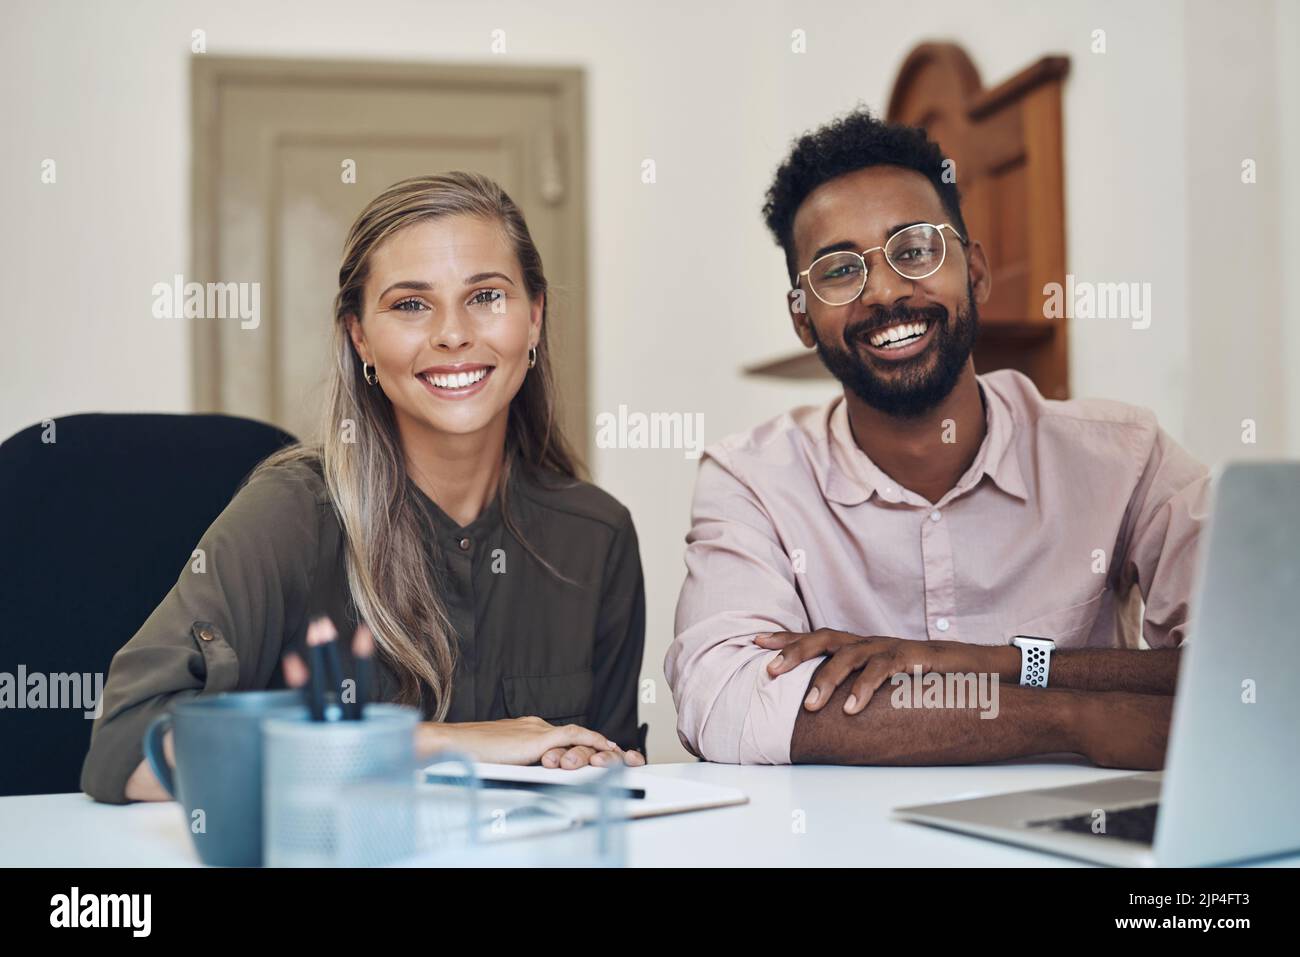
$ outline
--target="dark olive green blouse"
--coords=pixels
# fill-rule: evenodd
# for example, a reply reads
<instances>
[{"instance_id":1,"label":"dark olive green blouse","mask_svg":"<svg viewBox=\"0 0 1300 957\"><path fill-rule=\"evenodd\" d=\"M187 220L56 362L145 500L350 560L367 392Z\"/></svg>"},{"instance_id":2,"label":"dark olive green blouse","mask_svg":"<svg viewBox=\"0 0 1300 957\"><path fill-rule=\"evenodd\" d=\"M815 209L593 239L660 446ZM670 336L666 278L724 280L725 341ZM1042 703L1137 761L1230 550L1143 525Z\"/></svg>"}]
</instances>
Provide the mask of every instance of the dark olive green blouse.
<instances>
[{"instance_id":1,"label":"dark olive green blouse","mask_svg":"<svg viewBox=\"0 0 1300 957\"><path fill-rule=\"evenodd\" d=\"M455 632L457 654L448 721L476 721L535 715L554 723L576 723L603 733L624 748L637 747L637 688L644 643L645 601L637 538L628 510L609 495L589 483L531 478L514 469L506 489L510 518L532 551L545 558L568 582L543 565L506 527L496 498L471 525L460 527L408 479L407 490L427 518L434 535L426 555L439 571L444 604ZM113 659L80 784L96 800L122 804L126 781L142 758L141 739L147 725L174 702L193 695L284 686L279 662L285 649L302 647L308 620L327 613L339 629L345 667L351 673L347 644L356 624L345 568L343 534L318 465L296 464L261 473L245 485L201 538L202 564L191 561L161 604ZM377 658L370 700L395 700L397 684L393 674Z\"/></svg>"}]
</instances>

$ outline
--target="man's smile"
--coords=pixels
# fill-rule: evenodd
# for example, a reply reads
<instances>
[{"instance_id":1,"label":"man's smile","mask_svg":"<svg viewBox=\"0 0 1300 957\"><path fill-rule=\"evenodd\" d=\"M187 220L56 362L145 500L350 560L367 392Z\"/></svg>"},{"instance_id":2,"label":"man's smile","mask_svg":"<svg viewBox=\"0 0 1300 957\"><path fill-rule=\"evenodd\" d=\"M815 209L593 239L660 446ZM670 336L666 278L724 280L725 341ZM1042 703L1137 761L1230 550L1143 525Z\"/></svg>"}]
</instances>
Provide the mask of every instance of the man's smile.
<instances>
[{"instance_id":1,"label":"man's smile","mask_svg":"<svg viewBox=\"0 0 1300 957\"><path fill-rule=\"evenodd\" d=\"M924 352L935 339L939 323L925 319L917 319L892 324L857 338L869 354L886 361L896 362L912 358Z\"/></svg>"}]
</instances>

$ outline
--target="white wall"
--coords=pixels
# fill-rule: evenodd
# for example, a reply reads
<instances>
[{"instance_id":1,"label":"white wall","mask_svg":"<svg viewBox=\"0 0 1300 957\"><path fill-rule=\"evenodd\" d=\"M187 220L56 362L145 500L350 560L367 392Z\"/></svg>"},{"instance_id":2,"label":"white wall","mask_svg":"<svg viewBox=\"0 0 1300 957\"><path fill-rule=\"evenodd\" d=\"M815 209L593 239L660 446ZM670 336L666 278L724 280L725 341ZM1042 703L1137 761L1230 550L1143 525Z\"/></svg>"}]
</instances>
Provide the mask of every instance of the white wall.
<instances>
[{"instance_id":1,"label":"white wall","mask_svg":"<svg viewBox=\"0 0 1300 957\"><path fill-rule=\"evenodd\" d=\"M1282 406L1286 411L1286 438L1284 450L1290 456L1300 455L1300 291L1294 281L1286 281L1294 276L1294 264L1300 263L1300 238L1296 226L1300 221L1300 194L1294 173L1285 166L1283 158L1300 156L1300 124L1295 119L1300 116L1300 4L1282 2L1277 5L1276 47L1278 87L1278 116L1282 118L1279 140L1280 148L1274 173L1278 191L1281 229L1281 268L1278 279L1282 284L1283 347L1280 351L1285 389Z\"/></svg>"},{"instance_id":2,"label":"white wall","mask_svg":"<svg viewBox=\"0 0 1300 957\"><path fill-rule=\"evenodd\" d=\"M0 393L0 434L47 417L87 410L189 409L188 330L149 317L152 282L188 269L189 33L204 28L210 53L582 65L588 70L593 410L703 412L708 441L832 392L829 387L755 381L738 375L740 365L798 348L783 312L783 265L758 216L763 192L791 137L862 100L881 111L904 55L922 39L954 39L964 45L991 86L1048 52L1065 52L1073 62L1065 98L1069 269L1082 279L1153 283L1152 328L1076 321L1071 332L1073 390L1150 405L1173 434L1208 461L1242 452L1238 436L1220 427L1257 409L1270 428L1259 450L1300 455L1300 388L1282 374L1300 359L1295 292L1283 289L1280 273L1230 276L1207 266L1218 218L1261 229L1270 244L1298 202L1283 174L1282 157L1296 153L1295 8L1281 0L1233 4L934 2L910 8L867 2L697 4L533 3L408 2L83 4L8 2L0 15L0 74L5 88L0 269L7 300ZM656 761L682 756L661 663L671 632L695 464L679 452L599 450L592 462L597 479L631 508L639 524L650 611L645 675L656 680L657 702L643 709ZM1290 325L1264 315L1261 327L1284 340L1223 351L1215 340L1242 301L1259 310L1289 309ZM1248 148L1263 157L1257 186L1238 186L1235 166ZM40 185L39 163L58 160L58 186ZM490 56L490 30L506 30L507 54ZM790 32L807 31L808 53L791 53ZM1089 52L1094 28L1107 31L1107 53ZM646 157L657 163L657 183L639 181ZM1250 47L1246 30L1266 38L1275 29L1278 42ZM1200 206L1204 188L1218 191L1213 206ZM1284 260L1295 263L1294 226ZM1249 188L1252 206L1233 205Z\"/></svg>"},{"instance_id":3,"label":"white wall","mask_svg":"<svg viewBox=\"0 0 1300 957\"><path fill-rule=\"evenodd\" d=\"M1278 455L1284 447L1287 432L1284 377L1283 186L1288 178L1281 147L1278 47L1268 41L1277 21L1271 15L1263 22L1219 15L1222 6L1206 0L1189 3L1185 39L1186 64L1187 254L1185 263L1189 349L1184 437L1189 447L1210 458ZM1243 183L1242 163L1256 163L1256 183ZM1253 423L1258 441L1243 445L1243 423Z\"/></svg>"}]
</instances>

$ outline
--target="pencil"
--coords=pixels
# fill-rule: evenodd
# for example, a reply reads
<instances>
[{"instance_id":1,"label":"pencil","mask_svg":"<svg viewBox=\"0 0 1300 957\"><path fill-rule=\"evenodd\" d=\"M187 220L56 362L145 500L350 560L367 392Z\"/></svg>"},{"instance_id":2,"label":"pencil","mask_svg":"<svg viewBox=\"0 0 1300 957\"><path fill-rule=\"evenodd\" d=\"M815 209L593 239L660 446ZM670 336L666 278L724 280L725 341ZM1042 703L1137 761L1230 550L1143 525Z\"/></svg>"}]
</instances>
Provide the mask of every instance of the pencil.
<instances>
[{"instance_id":1,"label":"pencil","mask_svg":"<svg viewBox=\"0 0 1300 957\"><path fill-rule=\"evenodd\" d=\"M324 652L321 644L323 640L320 618L309 624L306 635L309 678L307 689L309 709L312 721L325 721L325 716L325 669Z\"/></svg>"},{"instance_id":2,"label":"pencil","mask_svg":"<svg viewBox=\"0 0 1300 957\"><path fill-rule=\"evenodd\" d=\"M336 695L344 712L348 709L343 703L343 674L337 640L337 630L327 616L322 616L317 619L320 624L321 645L324 658L330 694L326 702Z\"/></svg>"},{"instance_id":3,"label":"pencil","mask_svg":"<svg viewBox=\"0 0 1300 957\"><path fill-rule=\"evenodd\" d=\"M354 635L352 647L356 685L355 692L355 700L350 716L345 709L345 717L350 717L354 720L363 720L368 693L374 643L373 634L366 623L361 622Z\"/></svg>"}]
</instances>

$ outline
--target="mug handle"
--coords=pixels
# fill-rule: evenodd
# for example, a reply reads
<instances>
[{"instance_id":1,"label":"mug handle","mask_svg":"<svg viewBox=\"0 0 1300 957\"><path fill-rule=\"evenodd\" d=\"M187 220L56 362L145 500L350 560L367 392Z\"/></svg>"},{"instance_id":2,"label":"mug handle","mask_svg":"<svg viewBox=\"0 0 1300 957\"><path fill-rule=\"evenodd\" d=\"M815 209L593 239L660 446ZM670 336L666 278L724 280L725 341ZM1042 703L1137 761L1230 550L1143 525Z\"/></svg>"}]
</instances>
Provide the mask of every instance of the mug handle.
<instances>
[{"instance_id":1,"label":"mug handle","mask_svg":"<svg viewBox=\"0 0 1300 957\"><path fill-rule=\"evenodd\" d=\"M142 744L144 755L155 775L164 788L172 798L176 797L172 771L166 760L163 742L165 733L172 728L173 717L171 713L165 713L155 718L146 729Z\"/></svg>"}]
</instances>

